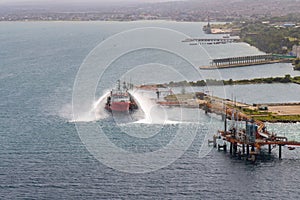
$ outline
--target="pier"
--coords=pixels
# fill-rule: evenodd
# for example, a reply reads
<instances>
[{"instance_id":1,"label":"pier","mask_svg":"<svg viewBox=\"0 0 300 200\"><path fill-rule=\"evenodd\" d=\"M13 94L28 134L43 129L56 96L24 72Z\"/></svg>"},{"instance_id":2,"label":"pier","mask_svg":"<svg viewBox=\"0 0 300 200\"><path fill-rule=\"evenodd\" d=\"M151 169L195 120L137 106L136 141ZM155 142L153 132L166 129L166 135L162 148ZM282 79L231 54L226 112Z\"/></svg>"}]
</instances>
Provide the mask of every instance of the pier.
<instances>
[{"instance_id":1,"label":"pier","mask_svg":"<svg viewBox=\"0 0 300 200\"><path fill-rule=\"evenodd\" d=\"M224 121L224 130L219 130L217 134L213 136L213 140L208 142L213 144L214 148L218 147L218 150L222 150L227 151L227 146L226 142L229 143L229 152L233 157L244 158L250 161L255 162L257 158L261 156L261 151L264 146L267 146L268 154L271 154L272 149L278 146L278 156L280 160L282 157L282 147L287 145L289 150L294 150L295 148L300 146L300 142L296 141L289 141L287 137L281 136L274 133L268 132L266 127L264 123L259 120L255 120L250 116L244 113L236 107L232 101L229 103L224 103L222 106L219 102L218 105L213 105L208 101L204 108L206 113L211 112L221 114ZM245 122L245 127L241 128L237 123L243 121ZM223 141L223 145L217 143L216 137L217 138ZM228 129L227 120L231 120L231 125Z\"/></svg>"},{"instance_id":2,"label":"pier","mask_svg":"<svg viewBox=\"0 0 300 200\"><path fill-rule=\"evenodd\" d=\"M188 38L182 41L183 42L188 42L191 44L189 45L198 44L223 44L230 43L239 42L240 40L236 38Z\"/></svg>"},{"instance_id":3,"label":"pier","mask_svg":"<svg viewBox=\"0 0 300 200\"><path fill-rule=\"evenodd\" d=\"M201 69L211 69L228 68L239 67L255 65L269 64L283 62L290 62L289 58L284 58L271 54L266 54L264 55L257 55L249 56L233 57L225 58L213 59L210 64L210 66L204 66L198 67Z\"/></svg>"},{"instance_id":4,"label":"pier","mask_svg":"<svg viewBox=\"0 0 300 200\"><path fill-rule=\"evenodd\" d=\"M209 145L212 144L214 148L227 152L228 148L232 157L236 157L240 159L244 159L253 162L260 158L264 155L263 147L267 147L267 154L271 154L272 150L278 147L278 156L280 160L282 157L282 147L287 146L289 150L293 150L297 147L300 147L300 141L287 140L289 139L287 137L268 131L264 121L256 117L271 117L271 122L297 122L300 120L299 116L300 110L300 103L281 103L259 104L254 104L252 105L231 100L208 95L204 93L199 92L197 93L177 94L179 95L172 94L163 98L165 99L156 102L161 106L178 106L188 108L194 108L203 109L206 114L214 113L222 116L222 120L224 120L224 129L217 132L212 139L207 141ZM286 116L291 116L293 120L284 121ZM231 126L227 125L227 120L231 120ZM244 127L241 127L242 123Z\"/></svg>"},{"instance_id":5,"label":"pier","mask_svg":"<svg viewBox=\"0 0 300 200\"><path fill-rule=\"evenodd\" d=\"M282 146L289 146L290 151L291 150L295 149L296 146L300 147L300 142L296 141L288 141L287 137L281 136L277 136L277 134L267 132L263 123L258 126L256 122L252 120L246 119L246 125L244 129L240 129L233 126L228 131L223 130L218 132L220 139L229 143L230 145L230 154L235 157L244 157L248 160L255 161L260 154L263 146L267 146L269 155L273 149L277 146L279 147L278 151L279 153L277 158L282 159ZM226 143L222 145L218 145L219 151L222 146L226 152L226 146L225 149ZM251 151L248 150L251 146ZM237 150L240 146L239 151ZM214 148L216 145L214 143Z\"/></svg>"}]
</instances>

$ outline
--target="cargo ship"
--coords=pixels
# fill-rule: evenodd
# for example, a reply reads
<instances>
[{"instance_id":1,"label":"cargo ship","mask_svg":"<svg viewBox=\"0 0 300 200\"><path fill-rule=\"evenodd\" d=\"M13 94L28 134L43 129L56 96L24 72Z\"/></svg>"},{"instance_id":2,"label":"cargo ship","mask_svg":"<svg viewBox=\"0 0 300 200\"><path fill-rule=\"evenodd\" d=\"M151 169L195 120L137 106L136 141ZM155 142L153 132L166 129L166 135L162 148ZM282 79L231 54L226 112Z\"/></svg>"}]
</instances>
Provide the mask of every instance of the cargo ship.
<instances>
[{"instance_id":1,"label":"cargo ship","mask_svg":"<svg viewBox=\"0 0 300 200\"><path fill-rule=\"evenodd\" d=\"M126 82L123 82L123 87L121 88L120 80L118 80L116 88L111 90L110 94L107 98L106 104L105 105L105 109L111 112L127 112L132 111L137 109L138 107L136 103L133 98L128 91L128 86L127 88Z\"/></svg>"}]
</instances>

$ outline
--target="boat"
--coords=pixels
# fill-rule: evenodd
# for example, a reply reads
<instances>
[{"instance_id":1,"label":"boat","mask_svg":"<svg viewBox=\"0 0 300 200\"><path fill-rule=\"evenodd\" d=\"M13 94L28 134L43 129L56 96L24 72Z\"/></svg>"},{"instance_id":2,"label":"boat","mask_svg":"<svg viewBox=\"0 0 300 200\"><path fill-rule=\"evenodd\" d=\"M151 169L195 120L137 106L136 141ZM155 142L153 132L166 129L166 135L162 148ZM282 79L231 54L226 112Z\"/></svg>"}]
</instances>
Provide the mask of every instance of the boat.
<instances>
[{"instance_id":1,"label":"boat","mask_svg":"<svg viewBox=\"0 0 300 200\"><path fill-rule=\"evenodd\" d=\"M111 112L128 112L137 109L137 105L134 100L133 98L128 91L128 86L127 88L126 82L123 82L123 87L121 88L120 80L118 80L116 88L111 90L110 94L107 98L106 104L105 105L105 109Z\"/></svg>"}]
</instances>

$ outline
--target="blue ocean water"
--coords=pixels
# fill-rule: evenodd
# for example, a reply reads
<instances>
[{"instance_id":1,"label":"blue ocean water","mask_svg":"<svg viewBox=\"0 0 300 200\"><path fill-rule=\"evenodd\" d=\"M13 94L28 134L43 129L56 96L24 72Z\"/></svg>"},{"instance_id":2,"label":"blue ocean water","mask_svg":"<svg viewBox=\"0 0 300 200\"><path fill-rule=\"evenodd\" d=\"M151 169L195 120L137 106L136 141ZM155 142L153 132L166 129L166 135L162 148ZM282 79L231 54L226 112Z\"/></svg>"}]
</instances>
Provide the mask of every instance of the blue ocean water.
<instances>
[{"instance_id":1,"label":"blue ocean water","mask_svg":"<svg viewBox=\"0 0 300 200\"><path fill-rule=\"evenodd\" d=\"M299 186L299 150L289 151L284 147L282 160L276 159L278 151L274 150L274 156L272 160L251 165L231 158L226 154L212 150L202 156L204 142L207 136L222 128L222 122L218 116L207 116L201 111L189 109L167 109L163 111L171 123L127 123L119 122L117 117L109 116L96 121L91 120L76 122L72 120L72 100L73 86L80 67L87 55L100 43L109 37L122 31L143 27L159 27L173 29L194 37L204 36L201 30L203 23L160 22L56 22L0 22L0 109L0 199L218 199L284 199L298 199L300 193ZM139 63L135 58L143 58L152 57L152 66L143 65L127 72L133 80L139 84L158 81L180 80L185 78L192 79L199 77L211 78L238 79L257 77L282 76L286 74L299 75L289 64L279 64L212 71L194 71L189 68L181 69L182 74L170 71L168 67L163 66L160 72L153 61L161 62L171 54L151 49L145 49L137 52L129 52L129 58L121 57L105 72L106 76L99 81L96 94L98 98L108 89L120 72L117 66L130 66L130 62ZM177 134L182 136L183 143L193 137L192 142L179 158L168 164L162 163L160 169L142 173L130 173L118 170L111 165L103 164L87 146L83 141L82 135L78 135L78 127L95 127L100 128L113 143L131 153L154 152L171 143ZM232 88L215 88L215 94L230 96L234 93L241 101L262 102L299 101L298 86L289 84L261 85L239 86ZM229 55L260 54L258 50L245 44L229 44L221 46L203 46L211 57L220 57ZM268 124L270 130L285 135L291 139L299 139L300 124ZM108 157L115 158L116 152L108 151L100 146L99 149ZM185 48L194 53L198 47L180 43ZM200 65L207 61L196 56L193 61ZM124 166L131 162L125 158L120 158ZM133 172L141 163L131 165ZM145 138L137 137L140 132L145 133ZM180 148L179 146L174 152L174 156ZM259 97L254 97L258 90ZM280 92L280 96L273 95ZM154 108L148 112L155 112ZM167 159L160 155L162 160Z\"/></svg>"}]
</instances>

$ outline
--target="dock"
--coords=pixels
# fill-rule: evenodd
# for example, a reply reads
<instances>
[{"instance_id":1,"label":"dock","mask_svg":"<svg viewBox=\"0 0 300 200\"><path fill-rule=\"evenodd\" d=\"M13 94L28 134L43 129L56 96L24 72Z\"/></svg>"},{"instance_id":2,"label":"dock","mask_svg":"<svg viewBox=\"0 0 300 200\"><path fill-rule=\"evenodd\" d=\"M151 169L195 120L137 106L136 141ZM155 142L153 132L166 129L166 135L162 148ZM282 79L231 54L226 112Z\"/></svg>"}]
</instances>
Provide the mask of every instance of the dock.
<instances>
[{"instance_id":1,"label":"dock","mask_svg":"<svg viewBox=\"0 0 300 200\"><path fill-rule=\"evenodd\" d=\"M240 41L240 39L234 38L188 38L182 41L183 42L187 42L191 44L191 45L196 44L220 44L235 43Z\"/></svg>"},{"instance_id":2,"label":"dock","mask_svg":"<svg viewBox=\"0 0 300 200\"><path fill-rule=\"evenodd\" d=\"M211 112L221 115L223 113L224 105L228 107L234 107L241 112L246 113L249 117L265 122L278 123L276 122L289 123L293 123L300 122L300 102L280 103L268 103L258 104L260 103L250 104L244 103L209 95L203 92L199 92L182 94L174 94L171 90L166 90L162 98L157 98L156 103L162 106L174 107L197 108L204 109L206 113ZM157 86L150 86L156 88L151 90L155 92L163 93L163 91L158 89Z\"/></svg>"},{"instance_id":3,"label":"dock","mask_svg":"<svg viewBox=\"0 0 300 200\"><path fill-rule=\"evenodd\" d=\"M204 109L206 113L210 112L215 113L220 115L224 113L224 106L229 107L233 107L241 113L245 113L248 117L265 122L269 122L274 123L278 122L287 123L295 123L300 121L300 102L286 103L275 103L253 104L252 105L248 104L215 97L209 97L205 102L205 103L200 105L200 108Z\"/></svg>"},{"instance_id":4,"label":"dock","mask_svg":"<svg viewBox=\"0 0 300 200\"><path fill-rule=\"evenodd\" d=\"M177 106L189 108L202 109L204 110L206 114L215 113L222 116L222 120L224 121L224 129L219 131L213 136L212 140L208 140L208 144L211 144L220 151L225 151L229 150L230 155L239 159L243 159L254 162L265 154L263 148L267 146L267 154L271 154L272 150L278 147L278 155L279 159L282 159L282 147L287 146L289 150L293 150L298 147L300 147L300 141L288 140L288 138L279 134L268 131L264 120L259 119L258 116L275 118L279 117L294 116L295 121L288 120L283 122L300 122L300 102L290 103L276 103L252 104L252 105L209 95L203 92L195 92L197 93L176 94L171 94L164 97L164 99L156 102L161 106ZM230 119L231 125L226 125ZM277 120L272 122L282 122ZM245 127L240 127L242 123ZM223 142L221 145L219 141Z\"/></svg>"},{"instance_id":5,"label":"dock","mask_svg":"<svg viewBox=\"0 0 300 200\"><path fill-rule=\"evenodd\" d=\"M293 58L283 57L278 55L272 54L265 54L263 55L254 55L248 56L232 57L226 58L212 59L209 66L201 66L198 68L203 69L209 69L207 70L213 69L232 68L236 67L240 67L256 65L269 64L284 62L292 62L289 60Z\"/></svg>"},{"instance_id":6,"label":"dock","mask_svg":"<svg viewBox=\"0 0 300 200\"><path fill-rule=\"evenodd\" d=\"M282 146L289 146L290 151L295 149L295 147L300 147L300 142L296 141L288 141L287 137L277 135L276 133L271 133L266 130L266 126L263 122L251 119L250 120L248 117L241 119L247 123L246 124L245 128L240 128L234 125L231 126L227 132L226 128L226 124L224 130L218 132L218 138L230 144L229 151L232 156L237 157L244 157L249 160L255 162L258 156L260 156L262 148L267 145L268 153L271 154L272 149L278 146L279 148L279 159L283 158L282 157ZM219 150L223 147L224 151L228 151L226 147L224 148L227 144L217 146ZM227 123L227 119L225 119L225 123ZM214 145L216 148L216 140ZM248 150L251 148L251 151Z\"/></svg>"},{"instance_id":7,"label":"dock","mask_svg":"<svg viewBox=\"0 0 300 200\"><path fill-rule=\"evenodd\" d=\"M278 135L275 133L271 133L267 131L267 128L263 121L257 120L238 109L239 106L235 106L231 100L230 103L224 103L221 107L220 104L213 106L209 101L204 108L206 112L214 112L218 114L221 114L224 121L224 130L219 130L217 134L214 136L212 141L208 141L209 143L213 143L214 147L220 150L227 151L227 143L229 143L229 152L233 157L244 158L253 162L261 155L261 151L264 146L267 146L268 154L271 154L272 149L278 146L279 155L279 159L283 158L282 157L282 146L288 146L289 150L293 150L297 147L300 147L300 141L289 141L287 137ZM246 127L242 128L236 124L241 121L245 122L245 126ZM231 125L228 129L227 120L231 120ZM218 139L224 142L222 144L217 144ZM296 106L294 105L288 104L288 106Z\"/></svg>"},{"instance_id":8,"label":"dock","mask_svg":"<svg viewBox=\"0 0 300 200\"><path fill-rule=\"evenodd\" d=\"M272 133L268 131L264 121L255 118L259 115L266 116L270 116L270 113L274 113L275 116L280 116L293 115L300 116L300 102L292 103L280 103L258 104L252 104L252 105L227 99L206 95L205 93L197 92L199 93L180 94L176 95L174 94L164 97L165 101L157 101L158 104L162 106L177 106L189 108L199 108L204 110L206 114L213 113L221 115L224 122L224 129L219 131L213 136L212 140L208 140L208 144L211 144L220 151L229 151L230 155L239 159L244 159L248 161L253 162L262 157L266 148L268 156L276 146L278 148L279 159L282 159L282 147L287 146L289 150L293 150L297 147L300 147L300 141L291 141L286 137L276 133ZM230 126L227 124L230 119ZM242 123L245 127L240 127Z\"/></svg>"}]
</instances>

